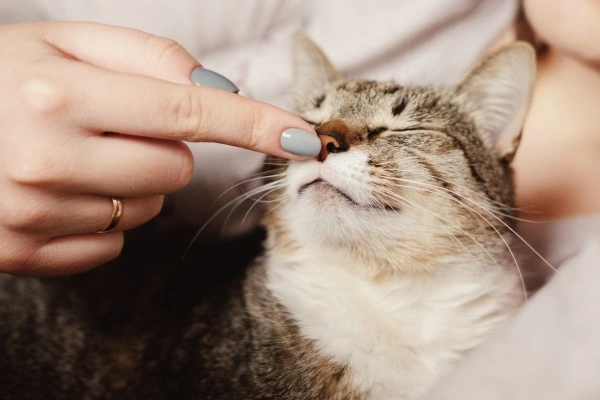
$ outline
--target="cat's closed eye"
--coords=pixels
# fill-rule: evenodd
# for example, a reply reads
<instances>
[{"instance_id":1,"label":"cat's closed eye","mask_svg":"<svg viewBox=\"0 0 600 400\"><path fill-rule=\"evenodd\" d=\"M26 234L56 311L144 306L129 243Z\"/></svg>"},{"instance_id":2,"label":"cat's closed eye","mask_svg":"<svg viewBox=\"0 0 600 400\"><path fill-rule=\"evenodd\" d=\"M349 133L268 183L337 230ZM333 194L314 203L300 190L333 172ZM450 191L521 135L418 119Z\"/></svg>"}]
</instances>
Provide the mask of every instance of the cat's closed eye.
<instances>
[{"instance_id":1,"label":"cat's closed eye","mask_svg":"<svg viewBox=\"0 0 600 400\"><path fill-rule=\"evenodd\" d=\"M383 127L379 127L368 131L367 137L369 139L367 140L372 140L376 138L383 132L387 130L387 128Z\"/></svg>"},{"instance_id":2,"label":"cat's closed eye","mask_svg":"<svg viewBox=\"0 0 600 400\"><path fill-rule=\"evenodd\" d=\"M428 130L422 126L410 126L405 128L397 129L390 129L385 127L381 127L369 130L366 138L370 141L382 136L388 136L392 134L407 133L411 133L417 131L423 131Z\"/></svg>"}]
</instances>

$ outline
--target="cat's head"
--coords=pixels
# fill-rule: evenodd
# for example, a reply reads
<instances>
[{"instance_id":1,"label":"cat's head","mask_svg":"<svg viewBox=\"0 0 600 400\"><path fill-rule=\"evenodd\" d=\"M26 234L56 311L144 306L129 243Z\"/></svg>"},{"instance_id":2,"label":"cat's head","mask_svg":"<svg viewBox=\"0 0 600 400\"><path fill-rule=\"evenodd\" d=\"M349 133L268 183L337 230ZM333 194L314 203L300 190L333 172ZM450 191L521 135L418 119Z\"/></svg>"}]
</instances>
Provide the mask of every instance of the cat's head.
<instances>
[{"instance_id":1,"label":"cat's head","mask_svg":"<svg viewBox=\"0 0 600 400\"><path fill-rule=\"evenodd\" d=\"M278 188L271 197L273 206L266 219L267 227L280 238L288 237L305 248L328 251L332 255L359 257L376 255L408 265L431 254L465 252L465 247L484 249L504 231L511 210L513 191L509 163L517 147L524 118L530 101L535 73L534 53L531 47L523 43L516 43L488 57L457 85L450 87L404 87L394 82L380 82L345 78L330 62L321 50L305 35L297 34L294 44L294 90L295 112L314 126L324 144L319 158L284 164L272 185Z\"/></svg>"}]
</instances>

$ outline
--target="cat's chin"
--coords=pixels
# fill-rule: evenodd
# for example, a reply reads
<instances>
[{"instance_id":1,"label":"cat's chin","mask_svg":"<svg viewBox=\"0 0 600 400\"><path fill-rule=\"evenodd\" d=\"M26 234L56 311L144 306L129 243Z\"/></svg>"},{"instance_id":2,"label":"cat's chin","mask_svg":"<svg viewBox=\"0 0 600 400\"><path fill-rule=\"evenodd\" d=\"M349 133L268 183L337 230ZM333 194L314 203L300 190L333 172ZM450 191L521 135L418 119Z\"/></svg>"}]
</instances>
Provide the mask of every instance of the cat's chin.
<instances>
[{"instance_id":1,"label":"cat's chin","mask_svg":"<svg viewBox=\"0 0 600 400\"><path fill-rule=\"evenodd\" d=\"M317 179L302 186L298 192L298 200L302 202L308 202L307 207L312 207L316 213L340 211L341 212L348 212L354 210L358 212L362 211L371 213L384 212L400 212L399 208L387 204L379 203L381 204L363 203L355 200L341 189L327 181L321 179Z\"/></svg>"},{"instance_id":2,"label":"cat's chin","mask_svg":"<svg viewBox=\"0 0 600 400\"><path fill-rule=\"evenodd\" d=\"M341 199L351 205L362 208L365 207L354 200L340 189L328 182L322 179L317 179L302 186L299 191L299 196L308 195L325 201Z\"/></svg>"}]
</instances>

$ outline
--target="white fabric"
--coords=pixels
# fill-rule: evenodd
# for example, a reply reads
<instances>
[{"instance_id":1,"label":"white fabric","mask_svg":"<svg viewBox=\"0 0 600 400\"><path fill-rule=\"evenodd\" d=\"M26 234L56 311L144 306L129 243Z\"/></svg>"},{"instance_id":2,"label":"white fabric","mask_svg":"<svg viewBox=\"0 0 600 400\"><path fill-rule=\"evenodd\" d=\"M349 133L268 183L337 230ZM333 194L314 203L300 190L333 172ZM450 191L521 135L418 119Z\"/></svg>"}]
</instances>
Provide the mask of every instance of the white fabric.
<instances>
[{"instance_id":1,"label":"white fabric","mask_svg":"<svg viewBox=\"0 0 600 400\"><path fill-rule=\"evenodd\" d=\"M548 263L553 266L558 267L566 260L575 256L582 251L585 244L591 237L600 234L600 214L586 215L560 220L543 222L520 222L517 227L519 234L537 251L543 254L546 262L534 254L529 254L530 262L530 266L539 270L548 269Z\"/></svg>"},{"instance_id":2,"label":"white fabric","mask_svg":"<svg viewBox=\"0 0 600 400\"><path fill-rule=\"evenodd\" d=\"M597 375L600 370L600 309L600 291L597 286L600 281L600 213L550 222L520 222L518 231L551 265L560 268L547 284L532 298L513 323L466 359L456 371L438 386L425 400L484 399L488 400L503 399L519 400L532 399L559 400L600 399L600 382ZM547 263L532 253L530 268L541 270L549 270Z\"/></svg>"},{"instance_id":3,"label":"white fabric","mask_svg":"<svg viewBox=\"0 0 600 400\"><path fill-rule=\"evenodd\" d=\"M588 238L577 255L565 263L551 281L536 294L505 331L501 332L474 352L448 377L440 382L425 400L460 400L471 399L502 400L530 400L534 399L555 400L600 399L600 382L598 378L600 369L600 313L598 309L600 302L600 291L597 286L600 281L600 234Z\"/></svg>"}]
</instances>

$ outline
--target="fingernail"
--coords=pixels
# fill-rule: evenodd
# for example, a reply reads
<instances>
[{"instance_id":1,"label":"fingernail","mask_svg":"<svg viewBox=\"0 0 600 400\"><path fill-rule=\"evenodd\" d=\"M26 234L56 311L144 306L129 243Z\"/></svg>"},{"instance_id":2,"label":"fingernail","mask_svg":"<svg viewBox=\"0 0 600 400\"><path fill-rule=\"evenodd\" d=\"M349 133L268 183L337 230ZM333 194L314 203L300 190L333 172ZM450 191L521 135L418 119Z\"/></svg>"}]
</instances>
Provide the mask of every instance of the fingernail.
<instances>
[{"instance_id":1,"label":"fingernail","mask_svg":"<svg viewBox=\"0 0 600 400\"><path fill-rule=\"evenodd\" d=\"M321 147L321 141L315 134L298 128L288 128L282 133L280 141L282 148L288 152L298 155L308 157L315 157L320 153Z\"/></svg>"},{"instance_id":2,"label":"fingernail","mask_svg":"<svg viewBox=\"0 0 600 400\"><path fill-rule=\"evenodd\" d=\"M239 92L239 88L232 82L227 78L220 74L202 67L196 67L192 72L190 78L193 83L200 86L206 86L223 90L230 92L235 93Z\"/></svg>"}]
</instances>

